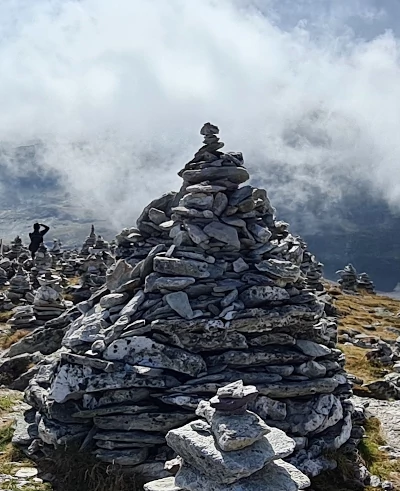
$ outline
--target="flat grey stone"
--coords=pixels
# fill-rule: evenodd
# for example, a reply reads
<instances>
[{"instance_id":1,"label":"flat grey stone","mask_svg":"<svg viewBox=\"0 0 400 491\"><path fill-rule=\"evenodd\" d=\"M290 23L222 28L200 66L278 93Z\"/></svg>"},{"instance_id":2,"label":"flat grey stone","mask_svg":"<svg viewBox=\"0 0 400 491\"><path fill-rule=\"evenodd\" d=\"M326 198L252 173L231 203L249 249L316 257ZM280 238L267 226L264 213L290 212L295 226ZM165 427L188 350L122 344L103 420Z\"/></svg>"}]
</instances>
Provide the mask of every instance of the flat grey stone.
<instances>
[{"instance_id":1,"label":"flat grey stone","mask_svg":"<svg viewBox=\"0 0 400 491\"><path fill-rule=\"evenodd\" d=\"M121 311L120 314L122 316L126 315L127 316L131 316L136 313L141 304L144 302L145 298L145 294L143 290L139 290L127 304Z\"/></svg>"},{"instance_id":2,"label":"flat grey stone","mask_svg":"<svg viewBox=\"0 0 400 491\"><path fill-rule=\"evenodd\" d=\"M300 375L303 375L309 378L315 378L324 377L326 374L326 367L317 362L313 360L312 360L298 366L294 372Z\"/></svg>"},{"instance_id":3,"label":"flat grey stone","mask_svg":"<svg viewBox=\"0 0 400 491\"><path fill-rule=\"evenodd\" d=\"M76 399L87 393L93 393L106 390L131 388L136 387L168 388L179 385L178 380L169 375L164 375L163 371L158 369L136 366L131 366L129 373L125 370L109 373L94 373L92 368L75 365L64 364L58 369L49 392L49 398L59 403L63 403L70 399Z\"/></svg>"},{"instance_id":4,"label":"flat grey stone","mask_svg":"<svg viewBox=\"0 0 400 491\"><path fill-rule=\"evenodd\" d=\"M155 273L153 273L147 277L146 280L145 292L152 292L162 290L179 291L183 290L187 287L195 283L195 278L187 277L164 277L159 275Z\"/></svg>"},{"instance_id":5,"label":"flat grey stone","mask_svg":"<svg viewBox=\"0 0 400 491\"><path fill-rule=\"evenodd\" d=\"M168 369L187 374L195 377L206 372L206 366L203 358L199 355L177 348L158 343L144 336L133 336L117 340L110 344L103 355L105 360L123 360L133 365L140 365L155 368L161 368Z\"/></svg>"},{"instance_id":6,"label":"flat grey stone","mask_svg":"<svg viewBox=\"0 0 400 491\"><path fill-rule=\"evenodd\" d=\"M269 334L265 334L248 340L249 346L265 346L272 345L291 346L295 345L296 341L294 337L284 333L271 333Z\"/></svg>"},{"instance_id":7,"label":"flat grey stone","mask_svg":"<svg viewBox=\"0 0 400 491\"><path fill-rule=\"evenodd\" d=\"M184 292L176 292L165 295L165 299L169 306L182 317L189 320L193 318L193 311L189 301L188 295Z\"/></svg>"},{"instance_id":8,"label":"flat grey stone","mask_svg":"<svg viewBox=\"0 0 400 491\"><path fill-rule=\"evenodd\" d=\"M263 422L259 416L247 410L244 414L225 414L215 410L208 401L201 401L196 411L197 415L207 420L211 427L211 430L216 439L218 445L221 450L226 452L238 450L245 448L251 445L255 442L259 440L265 435L270 432L270 428Z\"/></svg>"},{"instance_id":9,"label":"flat grey stone","mask_svg":"<svg viewBox=\"0 0 400 491\"><path fill-rule=\"evenodd\" d=\"M133 267L124 260L120 258L115 265L114 269L107 272L106 277L106 284L108 289L112 292L116 290L124 284L133 279L132 277Z\"/></svg>"},{"instance_id":10,"label":"flat grey stone","mask_svg":"<svg viewBox=\"0 0 400 491\"><path fill-rule=\"evenodd\" d=\"M224 212L228 205L228 199L225 193L219 192L215 195L215 196L212 210L215 215L219 216Z\"/></svg>"},{"instance_id":11,"label":"flat grey stone","mask_svg":"<svg viewBox=\"0 0 400 491\"><path fill-rule=\"evenodd\" d=\"M100 300L100 306L105 309L109 309L115 306L117 306L123 304L128 300L129 296L125 293L113 293L103 296Z\"/></svg>"},{"instance_id":12,"label":"flat grey stone","mask_svg":"<svg viewBox=\"0 0 400 491\"><path fill-rule=\"evenodd\" d=\"M281 401L274 400L266 396L259 396L257 399L249 404L249 409L254 412L258 415L264 420L285 421L287 414L286 403Z\"/></svg>"},{"instance_id":13,"label":"flat grey stone","mask_svg":"<svg viewBox=\"0 0 400 491\"><path fill-rule=\"evenodd\" d=\"M209 241L209 238L207 234L203 232L203 231L199 226L192 224L189 223L185 225L185 229L186 229L191 240L196 244L200 244L200 243Z\"/></svg>"},{"instance_id":14,"label":"flat grey stone","mask_svg":"<svg viewBox=\"0 0 400 491\"><path fill-rule=\"evenodd\" d=\"M288 292L283 288L267 286L253 286L246 290L241 293L240 298L246 307L256 307L273 302L280 301L278 302L289 300L290 296Z\"/></svg>"},{"instance_id":15,"label":"flat grey stone","mask_svg":"<svg viewBox=\"0 0 400 491\"><path fill-rule=\"evenodd\" d=\"M187 276L195 278L208 278L210 275L208 263L193 260L189 260L161 257L158 256L154 258L154 270L159 273L174 276Z\"/></svg>"},{"instance_id":16,"label":"flat grey stone","mask_svg":"<svg viewBox=\"0 0 400 491\"><path fill-rule=\"evenodd\" d=\"M339 384L334 378L321 378L307 381L291 382L278 382L270 385L258 386L258 389L261 395L266 395L274 398L287 398L307 396L322 393L328 394L333 392Z\"/></svg>"},{"instance_id":17,"label":"flat grey stone","mask_svg":"<svg viewBox=\"0 0 400 491\"><path fill-rule=\"evenodd\" d=\"M296 444L280 430L274 429L251 446L244 449L228 452L223 452L216 447L214 438L210 432L210 426L199 419L182 427L168 432L166 439L169 446L188 463L206 475L210 479L221 484L231 484L258 471L271 461L288 456L292 453Z\"/></svg>"},{"instance_id":18,"label":"flat grey stone","mask_svg":"<svg viewBox=\"0 0 400 491\"><path fill-rule=\"evenodd\" d=\"M119 415L95 417L94 419L94 423L97 428L104 430L112 430L125 431L138 430L150 432L166 432L171 429L184 424L194 416L189 413L180 413L176 412L170 413L155 412L153 413L144 413L138 414L133 417L130 415Z\"/></svg>"},{"instance_id":19,"label":"flat grey stone","mask_svg":"<svg viewBox=\"0 0 400 491\"><path fill-rule=\"evenodd\" d=\"M84 400L85 406L83 407L93 409L99 407L107 406L111 405L129 403L136 403L141 401L149 397L149 390L136 388L132 389L111 390L105 391L103 395L97 396L97 394L93 394L85 396Z\"/></svg>"},{"instance_id":20,"label":"flat grey stone","mask_svg":"<svg viewBox=\"0 0 400 491\"><path fill-rule=\"evenodd\" d=\"M142 444L160 445L165 444L165 436L161 433L141 431L97 431L93 438L96 440L110 441L129 444L133 443L141 445Z\"/></svg>"},{"instance_id":21,"label":"flat grey stone","mask_svg":"<svg viewBox=\"0 0 400 491\"><path fill-rule=\"evenodd\" d=\"M145 461L148 455L148 448L132 448L134 449L112 450L108 450L98 449L93 452L97 459L103 462L125 466L131 466L139 464Z\"/></svg>"},{"instance_id":22,"label":"flat grey stone","mask_svg":"<svg viewBox=\"0 0 400 491\"><path fill-rule=\"evenodd\" d=\"M193 491L291 491L303 490L309 487L311 483L308 477L293 466L279 459L270 463L260 471L255 473L250 476L228 485L216 482L208 476L200 472L191 465L184 463L175 478L175 485L182 486L178 489Z\"/></svg>"},{"instance_id":23,"label":"flat grey stone","mask_svg":"<svg viewBox=\"0 0 400 491\"><path fill-rule=\"evenodd\" d=\"M196 170L187 170L183 172L182 177L184 180L192 184L198 184L205 181L213 181L228 180L234 183L239 184L244 182L249 179L249 175L246 169L242 167L223 167L219 168L207 167L207 168Z\"/></svg>"},{"instance_id":24,"label":"flat grey stone","mask_svg":"<svg viewBox=\"0 0 400 491\"><path fill-rule=\"evenodd\" d=\"M237 230L235 228L220 222L212 222L204 227L204 232L209 236L215 238L215 239L233 247L236 249L240 249L240 243Z\"/></svg>"},{"instance_id":25,"label":"flat grey stone","mask_svg":"<svg viewBox=\"0 0 400 491\"><path fill-rule=\"evenodd\" d=\"M243 258L237 258L239 259L235 260L232 264L234 272L239 273L240 273L249 269L249 265L245 262Z\"/></svg>"},{"instance_id":26,"label":"flat grey stone","mask_svg":"<svg viewBox=\"0 0 400 491\"><path fill-rule=\"evenodd\" d=\"M312 341L299 339L296 343L297 348L299 348L302 352L308 356L315 358L323 357L328 355L331 353L331 349L321 344L316 343Z\"/></svg>"},{"instance_id":27,"label":"flat grey stone","mask_svg":"<svg viewBox=\"0 0 400 491\"><path fill-rule=\"evenodd\" d=\"M264 350L259 350L235 351L233 350L227 351L219 355L214 355L206 357L207 366L227 365L230 366L249 366L266 365L302 363L308 360L307 356L303 354L285 347L279 348L269 347Z\"/></svg>"},{"instance_id":28,"label":"flat grey stone","mask_svg":"<svg viewBox=\"0 0 400 491\"><path fill-rule=\"evenodd\" d=\"M173 477L168 477L154 481L149 482L144 485L144 491L185 491L181 488L176 486L175 483L175 478Z\"/></svg>"},{"instance_id":29,"label":"flat grey stone","mask_svg":"<svg viewBox=\"0 0 400 491\"><path fill-rule=\"evenodd\" d=\"M118 414L123 414L125 415L129 414L134 415L139 414L144 412L148 412L157 411L158 406L144 405L140 406L131 404L122 405L110 406L92 409L78 411L72 414L72 417L86 419L91 419L97 416L109 415Z\"/></svg>"},{"instance_id":30,"label":"flat grey stone","mask_svg":"<svg viewBox=\"0 0 400 491\"><path fill-rule=\"evenodd\" d=\"M281 286L288 283L293 283L299 279L300 275L300 267L288 261L277 259L268 259L263 261L258 264L256 264L256 268L260 271L262 271L272 278L280 280L283 282Z\"/></svg>"}]
</instances>

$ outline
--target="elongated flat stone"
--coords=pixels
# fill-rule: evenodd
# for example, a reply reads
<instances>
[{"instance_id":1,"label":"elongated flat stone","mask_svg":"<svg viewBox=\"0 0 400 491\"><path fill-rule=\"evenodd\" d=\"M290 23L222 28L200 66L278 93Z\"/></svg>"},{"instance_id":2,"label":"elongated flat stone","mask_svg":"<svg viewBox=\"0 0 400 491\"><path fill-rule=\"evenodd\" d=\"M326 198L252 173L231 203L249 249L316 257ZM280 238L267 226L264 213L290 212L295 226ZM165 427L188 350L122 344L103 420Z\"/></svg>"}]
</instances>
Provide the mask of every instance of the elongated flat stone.
<instances>
[{"instance_id":1,"label":"elongated flat stone","mask_svg":"<svg viewBox=\"0 0 400 491\"><path fill-rule=\"evenodd\" d=\"M118 404L129 403L136 403L145 399L149 397L149 391L146 389L139 389L136 388L132 389L111 390L107 391L100 397L95 394L87 395L87 401L84 396L85 408L89 408L93 409L99 407Z\"/></svg>"},{"instance_id":2,"label":"elongated flat stone","mask_svg":"<svg viewBox=\"0 0 400 491\"><path fill-rule=\"evenodd\" d=\"M178 380L171 376L163 374L162 370L143 367L130 367L131 372L121 371L110 373L95 374L91 367L85 367L66 364L61 366L56 374L49 393L49 398L60 404L70 399L76 399L87 393L96 392L106 390L139 387L168 388L179 385Z\"/></svg>"},{"instance_id":3,"label":"elongated flat stone","mask_svg":"<svg viewBox=\"0 0 400 491\"><path fill-rule=\"evenodd\" d=\"M84 356L66 352L62 352L61 355L61 359L71 364L75 364L79 365L86 366L107 372L111 372L115 371L116 367L114 363L105 361L101 359L95 358L91 358Z\"/></svg>"},{"instance_id":4,"label":"elongated flat stone","mask_svg":"<svg viewBox=\"0 0 400 491\"><path fill-rule=\"evenodd\" d=\"M208 263L192 260L188 260L172 258L162 257L158 256L154 258L153 267L156 272L172 276L186 276L196 278L207 278L211 275L208 269Z\"/></svg>"},{"instance_id":5,"label":"elongated flat stone","mask_svg":"<svg viewBox=\"0 0 400 491\"><path fill-rule=\"evenodd\" d=\"M296 345L303 353L314 358L324 357L331 353L331 349L323 345L307 340L297 340Z\"/></svg>"},{"instance_id":6,"label":"elongated flat stone","mask_svg":"<svg viewBox=\"0 0 400 491\"><path fill-rule=\"evenodd\" d=\"M283 365L297 363L302 363L309 360L307 356L294 350L282 347L283 348L277 348L269 347L264 350L258 350L236 351L231 350L221 354L207 357L206 360L207 366L227 365L230 366L245 366L268 365Z\"/></svg>"},{"instance_id":7,"label":"elongated flat stone","mask_svg":"<svg viewBox=\"0 0 400 491\"><path fill-rule=\"evenodd\" d=\"M241 293L240 298L246 307L256 307L264 305L270 302L282 301L289 300L290 296L288 292L284 288L268 286L253 286Z\"/></svg>"},{"instance_id":8,"label":"elongated flat stone","mask_svg":"<svg viewBox=\"0 0 400 491\"><path fill-rule=\"evenodd\" d=\"M207 475L209 479L221 484L229 484L248 476L261 469L268 463L274 460L285 457L291 454L295 447L295 442L279 430L275 429L247 448L229 452L223 452L216 447L214 438L210 432L210 426L203 421L197 420L182 427L168 432L166 438L168 445L190 465Z\"/></svg>"},{"instance_id":9,"label":"elongated flat stone","mask_svg":"<svg viewBox=\"0 0 400 491\"><path fill-rule=\"evenodd\" d=\"M144 485L144 491L185 491L181 488L176 486L175 483L175 478L173 477L168 477L157 480L149 482Z\"/></svg>"},{"instance_id":10,"label":"elongated flat stone","mask_svg":"<svg viewBox=\"0 0 400 491\"><path fill-rule=\"evenodd\" d=\"M175 478L174 483L179 489L191 491L293 491L302 490L308 488L311 484L309 478L302 473L292 465L285 462L280 459L270 463L263 469L250 476L228 485L220 484L186 463L183 463ZM157 488L152 488L148 491L158 491Z\"/></svg>"},{"instance_id":11,"label":"elongated flat stone","mask_svg":"<svg viewBox=\"0 0 400 491\"><path fill-rule=\"evenodd\" d=\"M115 442L126 443L148 444L157 445L161 445L165 443L165 436L160 433L140 431L97 431L93 438L96 440L111 441Z\"/></svg>"},{"instance_id":12,"label":"elongated flat stone","mask_svg":"<svg viewBox=\"0 0 400 491\"><path fill-rule=\"evenodd\" d=\"M308 396L321 393L329 394L333 392L339 385L337 381L331 378L322 378L313 380L294 382L279 382L272 384L263 386L261 385L257 386L260 394L269 396L275 398L286 398Z\"/></svg>"},{"instance_id":13,"label":"elongated flat stone","mask_svg":"<svg viewBox=\"0 0 400 491\"><path fill-rule=\"evenodd\" d=\"M123 466L131 466L139 464L144 462L148 455L148 448L131 448L133 449L113 450L98 449L93 452L97 459L103 462L115 464Z\"/></svg>"},{"instance_id":14,"label":"elongated flat stone","mask_svg":"<svg viewBox=\"0 0 400 491\"><path fill-rule=\"evenodd\" d=\"M242 167L205 167L207 168L196 170L187 170L183 172L182 177L185 181L195 184L199 184L204 181L212 181L225 180L227 179L232 182L238 184L245 182L249 179L249 175L246 169Z\"/></svg>"},{"instance_id":15,"label":"elongated flat stone","mask_svg":"<svg viewBox=\"0 0 400 491\"><path fill-rule=\"evenodd\" d=\"M154 342L152 339L142 336L133 336L114 341L106 350L102 356L107 360L123 360L133 365L141 365L156 368L161 368L168 369L193 376L197 376L202 373L206 373L206 366L202 357L184 350Z\"/></svg>"},{"instance_id":16,"label":"elongated flat stone","mask_svg":"<svg viewBox=\"0 0 400 491\"><path fill-rule=\"evenodd\" d=\"M96 427L105 430L121 430L125 431L138 430L153 432L165 432L180 425L184 424L194 416L189 413L180 413L176 412L172 413L167 413L155 412L153 413L144 413L136 415L133 417L129 415L121 415L98 417L94 418L94 423Z\"/></svg>"},{"instance_id":17,"label":"elongated flat stone","mask_svg":"<svg viewBox=\"0 0 400 491\"><path fill-rule=\"evenodd\" d=\"M73 413L72 416L78 418L87 419L93 418L97 416L119 414L128 414L135 415L140 413L147 412L157 411L158 407L157 406L145 405L141 406L135 405L118 405L114 406L110 406L89 410L84 410Z\"/></svg>"}]
</instances>

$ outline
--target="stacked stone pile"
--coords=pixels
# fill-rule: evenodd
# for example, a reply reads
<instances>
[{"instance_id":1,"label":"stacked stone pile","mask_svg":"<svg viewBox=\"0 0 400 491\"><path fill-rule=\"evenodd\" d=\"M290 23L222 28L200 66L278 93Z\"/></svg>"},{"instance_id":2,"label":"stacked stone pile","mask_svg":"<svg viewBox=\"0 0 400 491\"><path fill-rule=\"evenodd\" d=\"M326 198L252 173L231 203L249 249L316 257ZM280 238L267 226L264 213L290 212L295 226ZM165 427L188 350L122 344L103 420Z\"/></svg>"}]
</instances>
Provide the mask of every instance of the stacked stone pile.
<instances>
[{"instance_id":1,"label":"stacked stone pile","mask_svg":"<svg viewBox=\"0 0 400 491\"><path fill-rule=\"evenodd\" d=\"M257 397L257 389L253 386L244 386L241 380L219 389L216 396L207 401L201 401L196 411L196 415L203 418L189 423L178 429L171 430L166 437L167 443L179 456L179 469L176 477L166 478L148 483L144 486L145 491L173 490L206 491L284 491L304 489L310 486L310 480L296 468L282 460L293 452L296 446L295 441L278 429L269 427L260 417L247 409L248 403Z\"/></svg>"},{"instance_id":2,"label":"stacked stone pile","mask_svg":"<svg viewBox=\"0 0 400 491\"><path fill-rule=\"evenodd\" d=\"M337 281L343 290L353 291L357 291L358 287L358 279L357 272L354 266L349 263L344 269L336 272L336 274L340 275L340 279Z\"/></svg>"},{"instance_id":3,"label":"stacked stone pile","mask_svg":"<svg viewBox=\"0 0 400 491\"><path fill-rule=\"evenodd\" d=\"M95 243L90 252L96 254L101 253L105 251L109 251L110 249L110 244L100 235L98 235Z\"/></svg>"},{"instance_id":4,"label":"stacked stone pile","mask_svg":"<svg viewBox=\"0 0 400 491\"><path fill-rule=\"evenodd\" d=\"M307 244L300 238L298 238L299 241L305 249L303 255L303 260L301 265L301 269L302 273L306 276L307 282L308 287L313 290L321 292L324 291L324 287L322 283L323 273L323 269L324 265L316 259L314 254L307 250Z\"/></svg>"},{"instance_id":5,"label":"stacked stone pile","mask_svg":"<svg viewBox=\"0 0 400 491\"><path fill-rule=\"evenodd\" d=\"M91 248L93 248L96 242L97 238L97 236L95 232L94 225L92 225L91 228L90 234L86 237L85 241L81 249L81 255L85 256L89 256Z\"/></svg>"},{"instance_id":6,"label":"stacked stone pile","mask_svg":"<svg viewBox=\"0 0 400 491\"><path fill-rule=\"evenodd\" d=\"M91 438L97 443L93 450L101 461L120 464L147 476L164 475L163 465L171 452L164 440L168 431L190 422L200 401L210 399L220 387L239 380L257 387L258 395L249 408L270 426L279 428L295 440L296 446L290 462L310 476L334 464L323 457L326 451L340 447L349 437L351 430L351 388L344 370L344 355L335 348L337 333L335 322L325 316L325 303L318 299L302 271L304 247L289 231L286 223L277 221L265 190L242 184L250 178L240 153L221 153L222 144L218 137L218 128L208 123L202 129L204 145L180 173L184 183L179 192L166 194L146 207L137 222L137 227L123 230L118 237L118 262L108 270L105 284L78 306L81 316L69 325L56 363L41 367L26 391L26 399L37 412L38 448L62 445L81 439L89 449Z\"/></svg>"},{"instance_id":7,"label":"stacked stone pile","mask_svg":"<svg viewBox=\"0 0 400 491\"><path fill-rule=\"evenodd\" d=\"M30 280L29 274L25 271L21 265L19 265L16 274L10 279L9 294L10 299L14 299L19 300L24 297L26 294L32 290L32 286Z\"/></svg>"},{"instance_id":8,"label":"stacked stone pile","mask_svg":"<svg viewBox=\"0 0 400 491\"><path fill-rule=\"evenodd\" d=\"M365 291L369 294L375 294L375 287L373 282L368 274L364 272L359 275L358 282L358 288Z\"/></svg>"},{"instance_id":9,"label":"stacked stone pile","mask_svg":"<svg viewBox=\"0 0 400 491\"><path fill-rule=\"evenodd\" d=\"M11 242L9 251L7 253L7 257L11 260L17 259L22 252L24 251L24 247L22 241L22 239L18 236L16 236L14 240Z\"/></svg>"},{"instance_id":10,"label":"stacked stone pile","mask_svg":"<svg viewBox=\"0 0 400 491\"><path fill-rule=\"evenodd\" d=\"M6 270L1 267L0 268L0 286L8 285L8 275Z\"/></svg>"},{"instance_id":11,"label":"stacked stone pile","mask_svg":"<svg viewBox=\"0 0 400 491\"><path fill-rule=\"evenodd\" d=\"M35 294L33 302L34 311L37 321L45 322L61 315L66 310L67 306L66 302L63 299L61 293L62 292L61 277L57 275L52 274L51 271L48 271L37 279L40 285Z\"/></svg>"},{"instance_id":12,"label":"stacked stone pile","mask_svg":"<svg viewBox=\"0 0 400 491\"><path fill-rule=\"evenodd\" d=\"M53 261L52 257L44 243L41 243L37 252L34 259L34 265L39 275L43 274L47 271L51 269L53 265Z\"/></svg>"},{"instance_id":13,"label":"stacked stone pile","mask_svg":"<svg viewBox=\"0 0 400 491\"><path fill-rule=\"evenodd\" d=\"M34 311L31 305L25 305L14 307L13 316L7 321L7 325L9 325L12 330L21 329L28 329L36 326L36 319Z\"/></svg>"},{"instance_id":14,"label":"stacked stone pile","mask_svg":"<svg viewBox=\"0 0 400 491\"><path fill-rule=\"evenodd\" d=\"M62 274L68 278L72 278L73 277L78 276L80 267L81 267L83 260L79 257L78 253L71 251L64 251L62 259L60 263Z\"/></svg>"}]
</instances>

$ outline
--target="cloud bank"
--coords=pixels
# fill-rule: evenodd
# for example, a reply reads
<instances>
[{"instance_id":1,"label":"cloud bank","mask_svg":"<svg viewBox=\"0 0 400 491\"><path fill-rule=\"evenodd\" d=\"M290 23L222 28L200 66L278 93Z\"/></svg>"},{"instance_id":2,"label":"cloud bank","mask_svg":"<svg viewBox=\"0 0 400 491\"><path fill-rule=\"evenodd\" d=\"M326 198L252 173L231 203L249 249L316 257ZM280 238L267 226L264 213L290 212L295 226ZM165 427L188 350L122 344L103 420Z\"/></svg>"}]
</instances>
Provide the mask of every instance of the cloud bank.
<instances>
[{"instance_id":1,"label":"cloud bank","mask_svg":"<svg viewBox=\"0 0 400 491\"><path fill-rule=\"evenodd\" d=\"M201 144L199 129L206 120L219 125L226 149L243 151L248 167L258 181L271 180L272 164L279 162L289 166L293 181L280 183L279 189L271 189L276 206L285 199L296 205L307 203L317 190L332 201L359 183L365 183L395 209L400 210L400 47L397 25L390 25L396 5L389 0L380 2L348 0L318 2L279 0L114 0L10 0L0 3L0 141L14 146L40 141L45 145L45 169L59 172L63 183L77 201L117 227L130 225L150 199L179 185L178 171ZM13 161L11 170L18 175L22 169Z\"/></svg>"}]
</instances>

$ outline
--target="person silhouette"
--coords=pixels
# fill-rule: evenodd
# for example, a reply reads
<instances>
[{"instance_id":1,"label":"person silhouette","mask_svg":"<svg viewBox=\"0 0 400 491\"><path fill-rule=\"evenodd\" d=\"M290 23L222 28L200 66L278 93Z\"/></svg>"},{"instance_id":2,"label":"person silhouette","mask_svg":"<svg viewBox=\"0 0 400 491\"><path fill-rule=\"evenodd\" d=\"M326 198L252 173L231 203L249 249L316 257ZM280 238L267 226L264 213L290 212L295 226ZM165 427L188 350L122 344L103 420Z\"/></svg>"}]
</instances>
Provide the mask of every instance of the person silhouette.
<instances>
[{"instance_id":1,"label":"person silhouette","mask_svg":"<svg viewBox=\"0 0 400 491\"><path fill-rule=\"evenodd\" d=\"M35 223L33 226L33 232L29 234L30 239L31 241L28 248L31 253L32 259L34 259L36 253L39 248L40 245L43 241L43 237L49 230L51 228L43 224ZM43 227L43 230L40 230L40 227Z\"/></svg>"}]
</instances>

